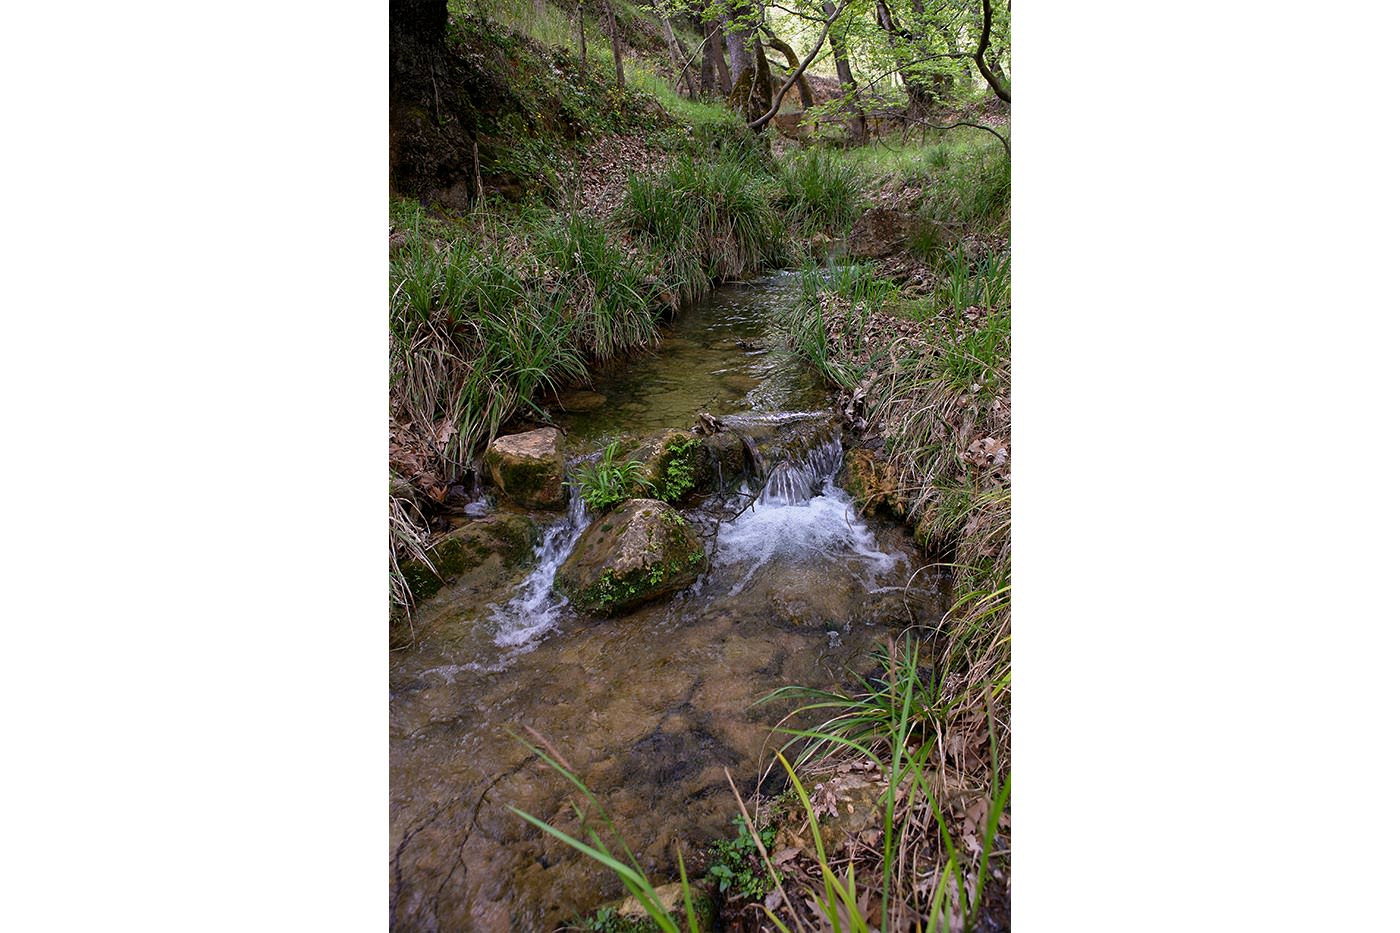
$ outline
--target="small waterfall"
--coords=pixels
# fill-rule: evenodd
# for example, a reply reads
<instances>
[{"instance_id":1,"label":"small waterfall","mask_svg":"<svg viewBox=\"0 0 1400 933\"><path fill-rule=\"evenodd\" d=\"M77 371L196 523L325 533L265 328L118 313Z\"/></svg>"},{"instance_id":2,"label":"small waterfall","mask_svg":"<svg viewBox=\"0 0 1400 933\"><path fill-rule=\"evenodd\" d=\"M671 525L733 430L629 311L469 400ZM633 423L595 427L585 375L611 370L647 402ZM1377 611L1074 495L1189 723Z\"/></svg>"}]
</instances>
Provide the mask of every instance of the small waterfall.
<instances>
[{"instance_id":1,"label":"small waterfall","mask_svg":"<svg viewBox=\"0 0 1400 933\"><path fill-rule=\"evenodd\" d=\"M843 462L843 450L838 438L830 436L795 459L789 457L784 459L768 473L757 501L760 505L790 506L803 504L819 493L827 482L834 479Z\"/></svg>"},{"instance_id":2,"label":"small waterfall","mask_svg":"<svg viewBox=\"0 0 1400 933\"><path fill-rule=\"evenodd\" d=\"M535 551L536 566L525 580L518 586L510 600L502 606L492 606L490 618L496 625L495 643L501 647L515 648L528 644L554 626L566 601L552 592L552 584L556 570L566 560L588 523L584 501L576 492L570 491L566 516L546 530L542 543Z\"/></svg>"},{"instance_id":3,"label":"small waterfall","mask_svg":"<svg viewBox=\"0 0 1400 933\"><path fill-rule=\"evenodd\" d=\"M905 557L881 551L871 528L862 520L849 495L835 483L845 457L837 428L830 418L797 413L766 416L762 421L745 425L732 418L726 422L740 432L751 458L751 471L739 493L750 501L733 520L719 524L716 565L744 569L731 591L738 594L762 568L777 562L854 561L850 566L873 586L875 578L894 569Z\"/></svg>"}]
</instances>

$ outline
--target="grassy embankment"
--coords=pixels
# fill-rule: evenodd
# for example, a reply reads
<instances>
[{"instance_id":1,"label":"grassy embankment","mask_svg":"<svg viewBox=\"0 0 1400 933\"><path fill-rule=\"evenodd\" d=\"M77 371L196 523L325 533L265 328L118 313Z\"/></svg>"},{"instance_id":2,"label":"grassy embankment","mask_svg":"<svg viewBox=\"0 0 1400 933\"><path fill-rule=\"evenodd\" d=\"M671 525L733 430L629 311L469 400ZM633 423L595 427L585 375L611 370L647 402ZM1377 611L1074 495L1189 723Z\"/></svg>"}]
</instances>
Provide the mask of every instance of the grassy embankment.
<instances>
[{"instance_id":1,"label":"grassy embankment","mask_svg":"<svg viewBox=\"0 0 1400 933\"><path fill-rule=\"evenodd\" d=\"M390 276L391 408L396 444L425 463L422 476L391 475L391 584L396 616L411 609L411 598L397 564L408 556L423 559L427 535L422 512L511 419L525 417L548 423L542 394L587 382L590 367L651 345L662 317L717 283L787 262L806 248L792 234L850 221L859 192L852 186L824 188L814 178L830 160L774 160L767 139L753 137L725 107L679 98L639 55L628 59L634 82L620 92L610 81L611 59L591 54L587 71L562 51L507 27L525 22L547 39L562 29L556 7L544 17L513 20L521 11L505 6L496 20L458 14L449 36L467 55L484 46L517 64L516 85L550 117L529 122L511 113L492 132L519 137L508 171L533 183L519 200L485 197L464 212L406 198L392 198ZM630 175L605 216L591 216L578 209L579 182L566 168L607 135L639 140L667 154L664 166Z\"/></svg>"},{"instance_id":2,"label":"grassy embankment","mask_svg":"<svg viewBox=\"0 0 1400 933\"><path fill-rule=\"evenodd\" d=\"M913 221L903 258L925 264L934 287L913 295L869 264L806 269L803 298L791 317L792 345L843 390L853 417L884 442L863 469L862 506L887 510L908 521L934 557L921 572L949 571L955 592L952 609L931 629L912 629L877 652L878 674L847 694L782 687L767 698L791 709L778 730L791 738L775 761L789 776L789 791L751 806L734 791L741 810L739 835L709 852L707 880L720 891L729 921L779 930L967 929L985 912L1005 918L1009 880L1010 702L1009 397L1009 168L998 143L968 134L931 148L867 149L844 154L805 155L787 170L789 197L862 183L875 195L899 189ZM630 855L625 840L582 786L584 824L597 828L582 849L610 864L652 919L636 924L607 909L581 921L585 929L697 929L690 911L704 894L688 881L678 852L686 909L669 911ZM803 211L788 203L789 220L800 224Z\"/></svg>"}]
</instances>

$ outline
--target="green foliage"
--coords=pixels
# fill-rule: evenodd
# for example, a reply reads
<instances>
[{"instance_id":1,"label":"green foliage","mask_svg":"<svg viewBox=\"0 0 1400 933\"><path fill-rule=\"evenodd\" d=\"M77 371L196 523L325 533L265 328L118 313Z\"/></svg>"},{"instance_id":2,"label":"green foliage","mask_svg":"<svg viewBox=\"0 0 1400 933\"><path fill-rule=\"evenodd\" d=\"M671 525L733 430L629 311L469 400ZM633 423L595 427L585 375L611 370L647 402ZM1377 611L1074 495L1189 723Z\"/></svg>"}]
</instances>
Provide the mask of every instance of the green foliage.
<instances>
[{"instance_id":1,"label":"green foliage","mask_svg":"<svg viewBox=\"0 0 1400 933\"><path fill-rule=\"evenodd\" d=\"M710 851L712 862L706 876L716 883L721 894L740 898L746 901L758 901L775 887L761 860L758 847L743 817L737 815L733 821L738 831L733 840L722 840L714 844ZM770 851L776 839L777 831L775 827L763 827L758 831L764 847Z\"/></svg>"},{"instance_id":2,"label":"green foliage","mask_svg":"<svg viewBox=\"0 0 1400 933\"><path fill-rule=\"evenodd\" d=\"M537 255L560 272L551 292L570 304L580 345L597 359L609 359L623 350L653 341L657 335L656 316L653 309L657 302L656 288L647 279L644 271L627 253L615 245L602 223L577 213L556 215L535 226Z\"/></svg>"},{"instance_id":3,"label":"green foliage","mask_svg":"<svg viewBox=\"0 0 1400 933\"><path fill-rule=\"evenodd\" d=\"M667 456L666 466L657 493L662 500L674 504L695 487L695 456L701 441L696 438L687 441L668 445L665 452Z\"/></svg>"},{"instance_id":4,"label":"green foliage","mask_svg":"<svg viewBox=\"0 0 1400 933\"><path fill-rule=\"evenodd\" d=\"M644 464L635 460L619 461L617 457L619 444L615 441L606 447L599 461L584 464L570 483L580 494L589 507L599 512L607 511L631 496L633 490L648 486L640 475Z\"/></svg>"},{"instance_id":5,"label":"green foliage","mask_svg":"<svg viewBox=\"0 0 1400 933\"><path fill-rule=\"evenodd\" d=\"M801 151L780 165L779 180L781 187L779 206L793 224L807 234L819 232L838 233L848 229L859 214L864 179L853 164L829 150L813 148Z\"/></svg>"},{"instance_id":6,"label":"green foliage","mask_svg":"<svg viewBox=\"0 0 1400 933\"><path fill-rule=\"evenodd\" d=\"M714 281L736 278L782 260L784 252L784 232L782 221L767 195L766 180L749 160L731 155L708 160L676 159L657 174L636 174L629 178L627 192L617 220L659 256L668 284L687 298L696 297Z\"/></svg>"}]
</instances>

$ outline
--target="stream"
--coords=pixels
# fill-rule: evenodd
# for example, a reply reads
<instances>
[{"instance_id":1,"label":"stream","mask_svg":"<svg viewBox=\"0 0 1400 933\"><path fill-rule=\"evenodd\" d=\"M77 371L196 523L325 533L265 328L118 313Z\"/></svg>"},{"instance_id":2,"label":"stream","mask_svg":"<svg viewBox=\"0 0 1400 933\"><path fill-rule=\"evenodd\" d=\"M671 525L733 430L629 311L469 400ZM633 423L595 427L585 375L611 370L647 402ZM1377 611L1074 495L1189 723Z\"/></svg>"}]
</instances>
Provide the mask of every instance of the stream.
<instances>
[{"instance_id":1,"label":"stream","mask_svg":"<svg viewBox=\"0 0 1400 933\"><path fill-rule=\"evenodd\" d=\"M708 842L733 835L737 807L724 773L727 767L742 793L751 793L782 740L771 728L791 707L757 702L779 686L850 688L857 675L872 672L872 647L912 623L935 619L941 598L907 531L893 521L860 517L836 480L844 455L832 397L811 367L783 352L779 310L801 293L797 273L785 272L719 288L668 326L654 354L602 371L592 386L606 400L593 410L558 414L571 464L595 454L611 440L692 427L699 411L709 412L745 438L753 463L737 485L684 511L707 543L711 567L690 589L607 620L577 613L551 591L553 575L590 519L575 496L567 512L545 516L542 540L528 566L506 575L488 592L448 587L418 608L416 646L390 654L390 886L392 926L402 930L545 931L626 892L611 872L531 827L507 809L510 805L576 833L568 783L514 739L536 729L597 794L655 884L675 879L678 841L691 871L700 869ZM473 512L497 507L478 501Z\"/></svg>"}]
</instances>

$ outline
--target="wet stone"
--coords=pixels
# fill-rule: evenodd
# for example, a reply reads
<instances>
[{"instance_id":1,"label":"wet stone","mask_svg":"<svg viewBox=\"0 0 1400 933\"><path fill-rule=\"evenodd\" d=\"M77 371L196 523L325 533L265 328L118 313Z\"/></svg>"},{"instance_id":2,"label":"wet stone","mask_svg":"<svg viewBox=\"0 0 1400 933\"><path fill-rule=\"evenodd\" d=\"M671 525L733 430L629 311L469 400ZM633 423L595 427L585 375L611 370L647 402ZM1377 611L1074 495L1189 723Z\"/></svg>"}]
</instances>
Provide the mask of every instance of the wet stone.
<instances>
[{"instance_id":1,"label":"wet stone","mask_svg":"<svg viewBox=\"0 0 1400 933\"><path fill-rule=\"evenodd\" d=\"M596 520L587 528L556 575L553 586L575 606L587 611L613 615L680 590L692 584L708 564L705 550L683 515L664 503L653 499L632 499Z\"/></svg>"}]
</instances>

